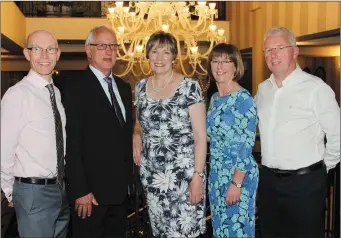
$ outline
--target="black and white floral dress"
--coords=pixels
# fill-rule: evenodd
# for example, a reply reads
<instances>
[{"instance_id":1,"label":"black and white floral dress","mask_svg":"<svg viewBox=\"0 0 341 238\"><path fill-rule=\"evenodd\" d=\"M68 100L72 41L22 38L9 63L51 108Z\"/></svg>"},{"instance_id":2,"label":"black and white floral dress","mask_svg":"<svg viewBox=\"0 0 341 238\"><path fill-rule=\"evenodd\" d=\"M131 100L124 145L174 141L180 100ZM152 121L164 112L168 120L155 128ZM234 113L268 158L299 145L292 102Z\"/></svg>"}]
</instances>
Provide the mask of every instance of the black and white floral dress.
<instances>
[{"instance_id":1,"label":"black and white floral dress","mask_svg":"<svg viewBox=\"0 0 341 238\"><path fill-rule=\"evenodd\" d=\"M189 112L189 107L194 104L204 102L199 84L195 81L189 78L185 78L179 85L176 90L174 96L166 99L158 100L151 98L146 95L147 80L144 79L137 83L135 92L138 118L143 130L143 149L142 154L141 177L142 184L146 195L149 215L153 231L153 235L157 237L196 237L206 232L205 199L195 206L190 205L189 196L189 188L194 169L194 139Z\"/></svg>"}]
</instances>

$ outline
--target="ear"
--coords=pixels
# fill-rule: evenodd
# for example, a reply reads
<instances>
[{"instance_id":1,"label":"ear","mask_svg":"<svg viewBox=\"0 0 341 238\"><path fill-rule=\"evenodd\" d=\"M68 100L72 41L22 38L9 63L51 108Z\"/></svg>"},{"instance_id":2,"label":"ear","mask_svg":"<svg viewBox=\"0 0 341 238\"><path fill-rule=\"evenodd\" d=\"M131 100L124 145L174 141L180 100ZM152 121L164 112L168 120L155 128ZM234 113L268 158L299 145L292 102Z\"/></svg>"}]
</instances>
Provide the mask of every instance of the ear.
<instances>
[{"instance_id":1,"label":"ear","mask_svg":"<svg viewBox=\"0 0 341 238\"><path fill-rule=\"evenodd\" d=\"M23 53L27 61L30 61L30 57L29 50L26 48L24 48Z\"/></svg>"},{"instance_id":2,"label":"ear","mask_svg":"<svg viewBox=\"0 0 341 238\"><path fill-rule=\"evenodd\" d=\"M60 57L61 52L59 48L58 47L57 56L57 60L55 61L58 61Z\"/></svg>"},{"instance_id":3,"label":"ear","mask_svg":"<svg viewBox=\"0 0 341 238\"><path fill-rule=\"evenodd\" d=\"M297 59L299 53L299 49L296 45L296 47L294 47L294 54L293 55L294 59Z\"/></svg>"},{"instance_id":4,"label":"ear","mask_svg":"<svg viewBox=\"0 0 341 238\"><path fill-rule=\"evenodd\" d=\"M87 59L88 57L90 60L91 56L91 46L90 45L86 45L85 47L85 51L87 55Z\"/></svg>"}]
</instances>

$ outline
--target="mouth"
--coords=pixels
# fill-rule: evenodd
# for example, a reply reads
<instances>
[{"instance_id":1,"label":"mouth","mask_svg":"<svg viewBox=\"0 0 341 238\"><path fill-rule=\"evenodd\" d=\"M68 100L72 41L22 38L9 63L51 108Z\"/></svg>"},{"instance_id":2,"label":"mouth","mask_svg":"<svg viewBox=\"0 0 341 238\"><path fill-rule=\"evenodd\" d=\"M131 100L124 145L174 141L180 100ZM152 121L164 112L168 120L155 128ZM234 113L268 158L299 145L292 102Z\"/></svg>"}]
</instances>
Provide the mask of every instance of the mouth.
<instances>
[{"instance_id":1,"label":"mouth","mask_svg":"<svg viewBox=\"0 0 341 238\"><path fill-rule=\"evenodd\" d=\"M39 65L43 66L47 66L51 64L50 62L39 62Z\"/></svg>"},{"instance_id":2,"label":"mouth","mask_svg":"<svg viewBox=\"0 0 341 238\"><path fill-rule=\"evenodd\" d=\"M157 67L164 67L165 64L161 63L154 63L154 66Z\"/></svg>"},{"instance_id":3,"label":"mouth","mask_svg":"<svg viewBox=\"0 0 341 238\"><path fill-rule=\"evenodd\" d=\"M112 63L112 59L110 58L105 58L103 59L105 62Z\"/></svg>"},{"instance_id":4,"label":"mouth","mask_svg":"<svg viewBox=\"0 0 341 238\"><path fill-rule=\"evenodd\" d=\"M217 72L214 74L219 75L223 75L227 73L225 72Z\"/></svg>"},{"instance_id":5,"label":"mouth","mask_svg":"<svg viewBox=\"0 0 341 238\"><path fill-rule=\"evenodd\" d=\"M280 64L282 62L278 60L273 60L272 59L271 64L276 65Z\"/></svg>"}]
</instances>

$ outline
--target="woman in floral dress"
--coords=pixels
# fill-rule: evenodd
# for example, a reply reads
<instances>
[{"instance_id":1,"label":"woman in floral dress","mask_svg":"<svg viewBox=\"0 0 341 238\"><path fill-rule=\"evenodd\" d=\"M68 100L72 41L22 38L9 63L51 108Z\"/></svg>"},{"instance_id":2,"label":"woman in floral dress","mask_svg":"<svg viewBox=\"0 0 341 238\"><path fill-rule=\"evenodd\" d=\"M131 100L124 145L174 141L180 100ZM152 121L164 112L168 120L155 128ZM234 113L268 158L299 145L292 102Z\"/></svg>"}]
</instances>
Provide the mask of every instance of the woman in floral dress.
<instances>
[{"instance_id":1,"label":"woman in floral dress","mask_svg":"<svg viewBox=\"0 0 341 238\"><path fill-rule=\"evenodd\" d=\"M137 119L134 131L134 162L141 167L141 179L147 201L149 215L154 237L196 237L206 232L205 201L205 179L204 170L206 154L206 144L205 105L198 83L173 71L173 64L178 52L175 38L170 33L158 32L152 35L147 43L146 54L153 74L150 78L139 81L136 86Z\"/></svg>"},{"instance_id":2,"label":"woman in floral dress","mask_svg":"<svg viewBox=\"0 0 341 238\"><path fill-rule=\"evenodd\" d=\"M256 192L258 184L258 169L257 164L252 156L252 152L255 141L256 128L257 120L255 103L250 93L239 85L238 81L243 75L244 71L243 64L240 52L234 45L222 43L215 46L209 56L208 61L208 75L215 80L218 88L218 92L213 94L210 105L207 118L207 130L210 141L210 161L209 194L210 206L212 215L213 233L214 237L224 238L227 237L245 237L250 238L255 236L255 206Z\"/></svg>"}]
</instances>

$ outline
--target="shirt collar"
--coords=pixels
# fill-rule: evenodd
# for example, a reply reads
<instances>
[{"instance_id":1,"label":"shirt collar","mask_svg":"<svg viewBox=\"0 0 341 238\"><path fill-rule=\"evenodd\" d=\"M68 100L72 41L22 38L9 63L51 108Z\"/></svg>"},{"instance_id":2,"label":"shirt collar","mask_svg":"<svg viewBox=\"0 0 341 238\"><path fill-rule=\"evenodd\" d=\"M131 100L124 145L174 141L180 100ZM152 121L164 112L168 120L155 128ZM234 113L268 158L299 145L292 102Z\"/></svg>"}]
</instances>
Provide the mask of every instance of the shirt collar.
<instances>
[{"instance_id":1,"label":"shirt collar","mask_svg":"<svg viewBox=\"0 0 341 238\"><path fill-rule=\"evenodd\" d=\"M53 85L53 80L51 76L51 82L49 82L45 79L43 78L37 73L33 70L31 69L26 77L27 80L35 87L40 89L45 88L48 84L52 83Z\"/></svg>"},{"instance_id":2,"label":"shirt collar","mask_svg":"<svg viewBox=\"0 0 341 238\"><path fill-rule=\"evenodd\" d=\"M282 81L283 87L287 86L296 82L297 82L297 81L299 77L296 76L302 72L302 70L298 64L296 64L296 69ZM274 85L276 85L275 78L273 74L272 73L269 79L270 82Z\"/></svg>"},{"instance_id":3,"label":"shirt collar","mask_svg":"<svg viewBox=\"0 0 341 238\"><path fill-rule=\"evenodd\" d=\"M95 75L99 81L103 81L106 76L100 71L90 64L89 67L91 70ZM109 76L113 81L114 79L114 78L111 72Z\"/></svg>"}]
</instances>

